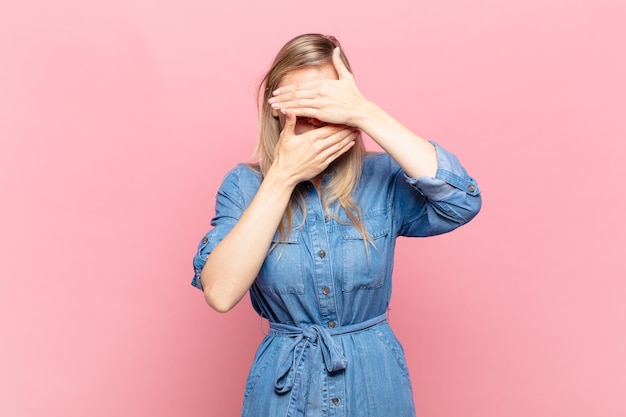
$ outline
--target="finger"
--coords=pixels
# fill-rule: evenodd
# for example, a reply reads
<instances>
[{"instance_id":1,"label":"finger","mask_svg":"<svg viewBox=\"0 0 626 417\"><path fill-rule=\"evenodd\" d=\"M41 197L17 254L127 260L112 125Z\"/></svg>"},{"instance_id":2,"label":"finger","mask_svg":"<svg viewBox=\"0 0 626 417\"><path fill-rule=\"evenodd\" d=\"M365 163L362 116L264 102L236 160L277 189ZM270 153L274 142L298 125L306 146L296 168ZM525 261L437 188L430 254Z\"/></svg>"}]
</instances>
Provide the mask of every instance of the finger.
<instances>
[{"instance_id":1,"label":"finger","mask_svg":"<svg viewBox=\"0 0 626 417\"><path fill-rule=\"evenodd\" d=\"M315 104L319 94L313 90L299 90L282 94L268 99L268 103L272 108L277 109L293 107L313 107L309 104Z\"/></svg>"},{"instance_id":2,"label":"finger","mask_svg":"<svg viewBox=\"0 0 626 417\"><path fill-rule=\"evenodd\" d=\"M357 136L352 130L343 130L339 132L321 140L316 141L315 146L318 150L316 152L325 158L327 156L332 154L345 145L350 142L355 140Z\"/></svg>"},{"instance_id":3,"label":"finger","mask_svg":"<svg viewBox=\"0 0 626 417\"><path fill-rule=\"evenodd\" d=\"M328 125L311 130L303 134L303 136L307 135L306 136L313 140L320 140L326 142L329 146L336 142L349 135L354 130L344 125L334 125L330 124Z\"/></svg>"},{"instance_id":4,"label":"finger","mask_svg":"<svg viewBox=\"0 0 626 417\"><path fill-rule=\"evenodd\" d=\"M312 99L318 96L319 94L316 89L291 89L287 91L279 90L282 92L280 94L275 96L268 99L268 103L272 104L295 101L308 99Z\"/></svg>"},{"instance_id":5,"label":"finger","mask_svg":"<svg viewBox=\"0 0 626 417\"><path fill-rule=\"evenodd\" d=\"M330 147L320 154L324 159L326 164L329 164L333 161L338 158L345 153L351 148L355 145L357 136L354 132L337 143Z\"/></svg>"},{"instance_id":6,"label":"finger","mask_svg":"<svg viewBox=\"0 0 626 417\"><path fill-rule=\"evenodd\" d=\"M293 112L287 111L283 109L282 112L286 116L285 123L281 133L291 136L295 135L295 129L297 118L295 114Z\"/></svg>"},{"instance_id":7,"label":"finger","mask_svg":"<svg viewBox=\"0 0 626 417\"><path fill-rule=\"evenodd\" d=\"M311 108L295 108L280 108L280 112L284 114L293 114L296 119L296 123L299 119L306 118L313 118L321 120L317 115L319 112L319 110Z\"/></svg>"},{"instance_id":8,"label":"finger","mask_svg":"<svg viewBox=\"0 0 626 417\"><path fill-rule=\"evenodd\" d=\"M345 65L342 59L341 60L341 55L340 48L336 47L333 52L332 59L334 67L337 72L339 79L343 79L352 75Z\"/></svg>"},{"instance_id":9,"label":"finger","mask_svg":"<svg viewBox=\"0 0 626 417\"><path fill-rule=\"evenodd\" d=\"M312 96L306 97L299 95L295 97L285 97L279 98L275 100L270 103L271 107L275 109L280 109L282 108L287 109L291 107L316 107L317 99Z\"/></svg>"},{"instance_id":10,"label":"finger","mask_svg":"<svg viewBox=\"0 0 626 417\"><path fill-rule=\"evenodd\" d=\"M319 85L319 81L312 81L300 84L291 84L283 86L273 91L271 95L274 96L267 101L273 102L272 98L295 92L308 91L313 90Z\"/></svg>"}]
</instances>

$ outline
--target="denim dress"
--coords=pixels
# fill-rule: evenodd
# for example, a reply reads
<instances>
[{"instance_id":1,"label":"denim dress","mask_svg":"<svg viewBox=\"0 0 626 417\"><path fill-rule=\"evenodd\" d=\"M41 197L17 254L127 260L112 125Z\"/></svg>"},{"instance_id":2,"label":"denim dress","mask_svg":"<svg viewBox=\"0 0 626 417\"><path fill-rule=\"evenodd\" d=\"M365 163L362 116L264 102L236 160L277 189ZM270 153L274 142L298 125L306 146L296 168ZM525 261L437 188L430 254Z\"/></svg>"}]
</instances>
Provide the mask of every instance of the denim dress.
<instances>
[{"instance_id":1,"label":"denim dress","mask_svg":"<svg viewBox=\"0 0 626 417\"><path fill-rule=\"evenodd\" d=\"M337 212L336 219L324 211L319 194L311 184L305 191L306 214L295 212L292 231L285 241L270 250L249 292L254 309L269 322L269 332L259 346L245 386L242 417L407 417L415 415L411 384L402 346L387 323L386 314L390 301L395 243L398 236L424 237L448 232L471 220L481 208L480 189L454 156L436 144L438 169L435 177L409 178L389 155L383 153L366 156L360 181L352 196L360 206L362 221L371 241L367 241L351 223L344 210L330 207ZM258 172L241 163L227 174L216 196L216 213L211 222L213 227L202 239L193 262L195 273L192 284L201 290L200 273L212 250L234 226L255 195L262 180ZM322 187L329 181L328 175L323 175ZM277 231L273 242L280 240Z\"/></svg>"}]
</instances>

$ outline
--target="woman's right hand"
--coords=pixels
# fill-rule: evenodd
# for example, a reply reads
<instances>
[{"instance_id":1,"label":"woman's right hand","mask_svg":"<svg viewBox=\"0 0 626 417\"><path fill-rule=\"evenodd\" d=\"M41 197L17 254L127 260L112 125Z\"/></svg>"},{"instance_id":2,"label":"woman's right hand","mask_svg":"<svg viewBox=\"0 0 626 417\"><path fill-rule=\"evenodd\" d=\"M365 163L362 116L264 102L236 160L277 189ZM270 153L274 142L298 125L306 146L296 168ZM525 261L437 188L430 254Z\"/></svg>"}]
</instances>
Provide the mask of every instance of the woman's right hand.
<instances>
[{"instance_id":1,"label":"woman's right hand","mask_svg":"<svg viewBox=\"0 0 626 417\"><path fill-rule=\"evenodd\" d=\"M350 149L354 144L356 134L352 127L332 125L312 129L296 135L296 115L286 114L285 124L275 150L275 159L253 199L233 228L213 250L207 260L200 275L206 300L211 307L220 312L226 312L239 302L249 289L257 275L266 257L274 235L281 221L295 186L300 182L314 178L319 174L333 161ZM241 253L247 254L242 259Z\"/></svg>"},{"instance_id":2,"label":"woman's right hand","mask_svg":"<svg viewBox=\"0 0 626 417\"><path fill-rule=\"evenodd\" d=\"M335 160L354 146L358 133L354 128L343 125L328 125L312 129L297 135L295 131L297 121L296 116L285 111L285 123L275 150L273 166L269 170L276 170L295 185L303 181L312 179L321 173Z\"/></svg>"}]
</instances>

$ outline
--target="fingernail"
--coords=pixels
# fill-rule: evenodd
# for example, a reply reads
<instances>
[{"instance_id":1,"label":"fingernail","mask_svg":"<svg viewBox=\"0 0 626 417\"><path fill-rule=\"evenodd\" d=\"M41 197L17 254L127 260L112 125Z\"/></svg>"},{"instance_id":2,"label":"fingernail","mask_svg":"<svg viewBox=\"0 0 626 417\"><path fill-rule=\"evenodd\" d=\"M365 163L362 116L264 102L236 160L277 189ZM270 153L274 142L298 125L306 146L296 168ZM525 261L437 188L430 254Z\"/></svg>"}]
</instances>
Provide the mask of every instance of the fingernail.
<instances>
[{"instance_id":1,"label":"fingernail","mask_svg":"<svg viewBox=\"0 0 626 417\"><path fill-rule=\"evenodd\" d=\"M280 90L279 89L275 89L277 90L274 90L272 94L275 95L276 95L280 94Z\"/></svg>"},{"instance_id":2,"label":"fingernail","mask_svg":"<svg viewBox=\"0 0 626 417\"><path fill-rule=\"evenodd\" d=\"M271 107L277 109L275 108L279 108L279 104L277 103L273 103L275 102L271 103Z\"/></svg>"},{"instance_id":3,"label":"fingernail","mask_svg":"<svg viewBox=\"0 0 626 417\"><path fill-rule=\"evenodd\" d=\"M273 103L277 100L273 97L269 99L268 102L269 103Z\"/></svg>"}]
</instances>

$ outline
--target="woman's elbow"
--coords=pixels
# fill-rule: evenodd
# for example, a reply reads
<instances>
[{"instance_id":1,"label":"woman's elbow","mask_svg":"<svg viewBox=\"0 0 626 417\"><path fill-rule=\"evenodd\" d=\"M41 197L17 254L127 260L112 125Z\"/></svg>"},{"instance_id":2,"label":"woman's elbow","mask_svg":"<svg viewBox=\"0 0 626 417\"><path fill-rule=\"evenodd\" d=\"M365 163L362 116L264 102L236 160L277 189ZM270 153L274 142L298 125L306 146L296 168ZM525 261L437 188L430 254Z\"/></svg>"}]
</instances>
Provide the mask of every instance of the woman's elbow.
<instances>
[{"instance_id":1,"label":"woman's elbow","mask_svg":"<svg viewBox=\"0 0 626 417\"><path fill-rule=\"evenodd\" d=\"M441 211L437 214L437 218L440 216L447 219L447 222L432 222L433 224L438 223L442 227L434 234L440 234L449 232L470 222L479 212L482 206L482 200L480 194L472 196L468 196L462 203L454 205L448 205L447 208Z\"/></svg>"},{"instance_id":2,"label":"woman's elbow","mask_svg":"<svg viewBox=\"0 0 626 417\"><path fill-rule=\"evenodd\" d=\"M209 285L205 285L203 288L204 296L207 303L211 308L220 313L226 313L229 311L240 301L241 297L238 298L224 293L224 291L220 291L216 290L213 286Z\"/></svg>"},{"instance_id":3,"label":"woman's elbow","mask_svg":"<svg viewBox=\"0 0 626 417\"><path fill-rule=\"evenodd\" d=\"M208 305L214 310L220 313L226 313L230 311L234 306L236 304L229 303L225 303L220 300L216 300L212 298L207 294L205 292L205 299Z\"/></svg>"},{"instance_id":4,"label":"woman's elbow","mask_svg":"<svg viewBox=\"0 0 626 417\"><path fill-rule=\"evenodd\" d=\"M468 199L467 204L464 211L464 222L467 223L475 217L480 211L482 207L482 198L480 194L476 194L478 195L472 196Z\"/></svg>"}]
</instances>

